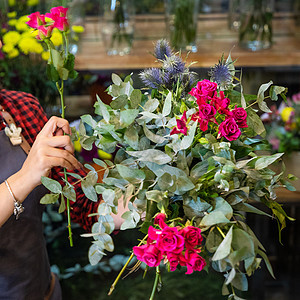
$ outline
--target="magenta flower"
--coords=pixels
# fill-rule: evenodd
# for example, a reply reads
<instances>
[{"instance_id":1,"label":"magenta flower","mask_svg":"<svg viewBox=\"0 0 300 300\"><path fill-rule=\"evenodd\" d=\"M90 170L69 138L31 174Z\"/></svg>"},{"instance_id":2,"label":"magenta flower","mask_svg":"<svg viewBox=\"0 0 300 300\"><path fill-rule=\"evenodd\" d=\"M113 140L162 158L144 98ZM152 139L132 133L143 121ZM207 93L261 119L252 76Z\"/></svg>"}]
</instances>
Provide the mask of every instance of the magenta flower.
<instances>
[{"instance_id":1,"label":"magenta flower","mask_svg":"<svg viewBox=\"0 0 300 300\"><path fill-rule=\"evenodd\" d=\"M46 26L43 25L38 27L38 35L35 37L39 40L44 40L45 38L49 38L51 37L54 26L53 25L47 26Z\"/></svg>"},{"instance_id":2,"label":"magenta flower","mask_svg":"<svg viewBox=\"0 0 300 300\"><path fill-rule=\"evenodd\" d=\"M196 247L196 246L200 246L203 240L203 238L201 235L201 229L197 227L191 226L186 226L188 227L184 227L181 231L180 229L180 234L184 237L186 249L192 249Z\"/></svg>"},{"instance_id":3,"label":"magenta flower","mask_svg":"<svg viewBox=\"0 0 300 300\"><path fill-rule=\"evenodd\" d=\"M39 26L44 25L46 24L45 20L45 16L40 14L40 12L37 12L33 13L28 16L29 19L30 20L25 23L32 28L33 28L37 29Z\"/></svg>"},{"instance_id":4,"label":"magenta flower","mask_svg":"<svg viewBox=\"0 0 300 300\"><path fill-rule=\"evenodd\" d=\"M184 240L183 236L179 234L178 229L175 227L165 227L162 231L157 240L157 244L158 250L159 248L161 252L167 252L180 253L184 248Z\"/></svg>"},{"instance_id":5,"label":"magenta flower","mask_svg":"<svg viewBox=\"0 0 300 300\"><path fill-rule=\"evenodd\" d=\"M196 121L198 121L200 128L202 131L206 131L208 128L208 124L210 121L216 123L215 117L214 117L216 113L216 109L211 105L206 103L204 104L199 105L199 111L194 114L191 116L191 120Z\"/></svg>"},{"instance_id":6,"label":"magenta flower","mask_svg":"<svg viewBox=\"0 0 300 300\"><path fill-rule=\"evenodd\" d=\"M206 263L204 259L195 251L187 250L185 254L185 257L187 262L186 267L187 265L187 272L184 274L192 274L194 270L195 271L201 271L206 265Z\"/></svg>"},{"instance_id":7,"label":"magenta flower","mask_svg":"<svg viewBox=\"0 0 300 300\"><path fill-rule=\"evenodd\" d=\"M151 244L145 244L147 245L137 246L133 247L133 251L135 255L136 255L138 260L143 262L147 264L148 266L153 267L159 266L160 263L163 257L161 252L155 245Z\"/></svg>"},{"instance_id":8,"label":"magenta flower","mask_svg":"<svg viewBox=\"0 0 300 300\"><path fill-rule=\"evenodd\" d=\"M194 88L188 93L191 95L195 97L196 97L198 106L199 105L205 103L206 103L207 99L210 99L214 94L217 89L217 84L206 79L203 80L198 82L195 88Z\"/></svg>"},{"instance_id":9,"label":"magenta flower","mask_svg":"<svg viewBox=\"0 0 300 300\"><path fill-rule=\"evenodd\" d=\"M182 134L187 135L187 129L186 124L187 122L186 111L185 111L182 116L181 119L177 119L176 122L177 122L177 126L173 128L171 132L170 131L170 135L181 133L184 133Z\"/></svg>"},{"instance_id":10,"label":"magenta flower","mask_svg":"<svg viewBox=\"0 0 300 300\"><path fill-rule=\"evenodd\" d=\"M239 128L244 128L248 127L247 122L247 113L245 109L240 107L235 106L235 109L231 110L232 116L235 120Z\"/></svg>"},{"instance_id":11,"label":"magenta flower","mask_svg":"<svg viewBox=\"0 0 300 300\"><path fill-rule=\"evenodd\" d=\"M241 132L234 118L231 117L231 118L226 119L220 124L219 129L218 137L224 137L229 141L237 140L241 134Z\"/></svg>"},{"instance_id":12,"label":"magenta flower","mask_svg":"<svg viewBox=\"0 0 300 300\"><path fill-rule=\"evenodd\" d=\"M154 223L155 224L159 225L162 230L164 228L167 227L167 224L165 223L166 219L166 215L163 213L159 213L155 216Z\"/></svg>"},{"instance_id":13,"label":"magenta flower","mask_svg":"<svg viewBox=\"0 0 300 300\"><path fill-rule=\"evenodd\" d=\"M171 252L170 252L168 253L167 254L167 258L170 265L170 271L175 271L179 263L179 255Z\"/></svg>"},{"instance_id":14,"label":"magenta flower","mask_svg":"<svg viewBox=\"0 0 300 300\"><path fill-rule=\"evenodd\" d=\"M51 8L50 13L46 13L46 17L50 18L55 21L56 20L61 17L66 17L68 9L69 8L65 8L61 6L57 6L59 7L55 7Z\"/></svg>"},{"instance_id":15,"label":"magenta flower","mask_svg":"<svg viewBox=\"0 0 300 300\"><path fill-rule=\"evenodd\" d=\"M228 109L228 107L230 103L230 99L226 98L223 91L220 91L220 95L218 98L217 93L216 91L215 94L210 103L210 104L214 106L219 113L222 114L231 115L231 113Z\"/></svg>"},{"instance_id":16,"label":"magenta flower","mask_svg":"<svg viewBox=\"0 0 300 300\"><path fill-rule=\"evenodd\" d=\"M69 28L69 23L67 17L66 17L68 9L61 6L57 7L55 7L50 10L50 13L46 13L46 15L45 16L53 20L54 22L53 26L61 31L67 31Z\"/></svg>"}]
</instances>

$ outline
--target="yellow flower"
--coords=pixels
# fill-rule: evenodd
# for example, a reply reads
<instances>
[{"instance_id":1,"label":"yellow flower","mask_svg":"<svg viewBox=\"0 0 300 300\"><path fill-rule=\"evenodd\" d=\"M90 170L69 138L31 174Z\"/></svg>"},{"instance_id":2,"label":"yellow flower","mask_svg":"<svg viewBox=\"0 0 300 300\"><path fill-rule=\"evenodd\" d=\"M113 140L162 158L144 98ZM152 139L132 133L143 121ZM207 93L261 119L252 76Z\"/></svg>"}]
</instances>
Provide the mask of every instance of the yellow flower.
<instances>
[{"instance_id":1,"label":"yellow flower","mask_svg":"<svg viewBox=\"0 0 300 300\"><path fill-rule=\"evenodd\" d=\"M11 58L17 57L19 55L19 51L18 50L14 48L11 52L8 53L8 57Z\"/></svg>"},{"instance_id":2,"label":"yellow flower","mask_svg":"<svg viewBox=\"0 0 300 300\"><path fill-rule=\"evenodd\" d=\"M3 28L1 30L1 34L3 34L7 32L7 29Z\"/></svg>"},{"instance_id":3,"label":"yellow flower","mask_svg":"<svg viewBox=\"0 0 300 300\"><path fill-rule=\"evenodd\" d=\"M29 26L25 23L30 20L29 19L27 15L23 16L21 16L18 20L15 26L18 31L27 31L32 29L30 28L29 27Z\"/></svg>"},{"instance_id":4,"label":"yellow flower","mask_svg":"<svg viewBox=\"0 0 300 300\"><path fill-rule=\"evenodd\" d=\"M58 46L62 45L63 41L63 39L62 35L58 30L54 29L52 33L51 39L49 39L53 42L54 46Z\"/></svg>"},{"instance_id":5,"label":"yellow flower","mask_svg":"<svg viewBox=\"0 0 300 300\"><path fill-rule=\"evenodd\" d=\"M82 147L79 140L75 141L74 140L73 146L74 144L74 150L79 153L81 152L82 148Z\"/></svg>"},{"instance_id":6,"label":"yellow flower","mask_svg":"<svg viewBox=\"0 0 300 300\"><path fill-rule=\"evenodd\" d=\"M98 149L98 155L100 159L108 159L108 160L112 159L112 154L107 153L104 151L100 149Z\"/></svg>"},{"instance_id":7,"label":"yellow flower","mask_svg":"<svg viewBox=\"0 0 300 300\"><path fill-rule=\"evenodd\" d=\"M47 60L46 61L48 60L50 56L50 52L48 51L43 51L41 55L43 60Z\"/></svg>"},{"instance_id":8,"label":"yellow flower","mask_svg":"<svg viewBox=\"0 0 300 300\"><path fill-rule=\"evenodd\" d=\"M38 4L39 4L39 0L27 0L27 6L34 6Z\"/></svg>"},{"instance_id":9,"label":"yellow flower","mask_svg":"<svg viewBox=\"0 0 300 300\"><path fill-rule=\"evenodd\" d=\"M8 25L11 26L15 26L17 22L17 20L16 19L12 19L8 21Z\"/></svg>"},{"instance_id":10,"label":"yellow flower","mask_svg":"<svg viewBox=\"0 0 300 300\"><path fill-rule=\"evenodd\" d=\"M8 0L8 5L11 6L15 6L16 4L16 0Z\"/></svg>"},{"instance_id":11,"label":"yellow flower","mask_svg":"<svg viewBox=\"0 0 300 300\"><path fill-rule=\"evenodd\" d=\"M2 48L3 52L8 53L12 52L14 48L14 45L9 43L8 44L4 44Z\"/></svg>"},{"instance_id":12,"label":"yellow flower","mask_svg":"<svg viewBox=\"0 0 300 300\"><path fill-rule=\"evenodd\" d=\"M38 54L42 53L44 49L43 48L41 44L34 38L33 37L24 35L24 37L19 41L18 45L21 51L25 54L34 53L38 53Z\"/></svg>"},{"instance_id":13,"label":"yellow flower","mask_svg":"<svg viewBox=\"0 0 300 300\"><path fill-rule=\"evenodd\" d=\"M11 11L13 12L8 12L7 15L8 18L15 18L17 16L17 12L15 11Z\"/></svg>"},{"instance_id":14,"label":"yellow flower","mask_svg":"<svg viewBox=\"0 0 300 300\"><path fill-rule=\"evenodd\" d=\"M5 34L4 33L3 39L3 43L5 44L9 44L16 45L20 39L20 37L21 37L19 33L15 31L10 31Z\"/></svg>"},{"instance_id":15,"label":"yellow flower","mask_svg":"<svg viewBox=\"0 0 300 300\"><path fill-rule=\"evenodd\" d=\"M83 30L85 30L83 26L79 25L74 25L71 27L73 32L77 33L81 33L85 31Z\"/></svg>"},{"instance_id":16,"label":"yellow flower","mask_svg":"<svg viewBox=\"0 0 300 300\"><path fill-rule=\"evenodd\" d=\"M295 109L291 107L286 107L282 110L281 115L281 117L284 122L285 122L289 121L291 114L291 113L295 111Z\"/></svg>"}]
</instances>

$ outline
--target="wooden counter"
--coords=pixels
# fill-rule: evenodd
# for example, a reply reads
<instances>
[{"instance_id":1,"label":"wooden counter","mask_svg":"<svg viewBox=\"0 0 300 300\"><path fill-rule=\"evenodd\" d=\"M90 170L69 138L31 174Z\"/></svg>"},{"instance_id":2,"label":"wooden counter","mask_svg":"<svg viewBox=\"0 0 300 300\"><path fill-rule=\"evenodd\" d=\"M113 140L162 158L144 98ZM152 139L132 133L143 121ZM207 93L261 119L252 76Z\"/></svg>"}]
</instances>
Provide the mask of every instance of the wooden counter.
<instances>
[{"instance_id":1,"label":"wooden counter","mask_svg":"<svg viewBox=\"0 0 300 300\"><path fill-rule=\"evenodd\" d=\"M238 46L238 36L237 32L233 32L228 29L226 14L209 15L199 16L198 27L197 42L198 52L189 54L188 62L195 61L194 67L203 67L207 68L217 63L223 52L227 55L232 48L232 59L237 59L236 66L253 67L300 67L300 28L296 28L293 16L289 14L276 15L273 22L274 43L271 49L253 52L242 49ZM93 18L87 19L86 26L86 30L83 34L81 41L80 49L76 57L76 70L83 70L97 71L102 70L123 70L140 69L157 66L154 58L150 53L156 40L166 36L164 19L163 15L136 16L135 35L132 49L130 55L120 56L108 56L105 51L101 38L100 24L97 18Z\"/></svg>"}]
</instances>

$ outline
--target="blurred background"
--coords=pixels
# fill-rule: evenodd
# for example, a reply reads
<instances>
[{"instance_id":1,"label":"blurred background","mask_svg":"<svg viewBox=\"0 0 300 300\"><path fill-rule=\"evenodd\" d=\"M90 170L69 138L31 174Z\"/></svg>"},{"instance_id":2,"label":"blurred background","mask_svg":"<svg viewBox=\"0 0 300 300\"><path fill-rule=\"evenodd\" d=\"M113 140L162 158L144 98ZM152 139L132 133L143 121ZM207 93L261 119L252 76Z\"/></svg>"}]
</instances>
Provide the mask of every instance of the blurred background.
<instances>
[{"instance_id":1,"label":"blurred background","mask_svg":"<svg viewBox=\"0 0 300 300\"><path fill-rule=\"evenodd\" d=\"M70 7L71 29L70 51L76 55L75 68L79 73L77 79L66 82L66 117L70 122L75 121L84 113L93 114L93 107L97 93L104 103L110 103L110 97L104 92L111 83L111 72L117 73L123 78L132 73L136 88L142 85L137 74L144 69L157 66L151 53L156 40L164 38L190 62L196 62L190 68L199 74L199 79L207 78L207 72L222 56L230 54L236 61L235 66L242 71L242 81L245 93L256 93L260 84L270 81L288 88L288 111L285 104L279 103L272 107L273 114L264 116L271 152L286 151L286 164L290 163L291 173L299 172L300 162L300 0L117 0L0 0L1 39L4 45L0 54L0 84L2 88L26 91L36 96L49 116L60 114L55 84L47 79L46 68L48 53L30 34L25 24L27 15L38 10L43 13L54 6L62 5ZM74 225L74 248L69 248L65 229L66 223L63 215L58 214L53 206L48 206L44 214L45 234L53 270L59 274L63 290L64 299L146 299L152 288L154 274L147 274L147 280L143 280L143 270L136 271L120 282L112 296L108 297L107 293L112 282L125 262L132 248L141 236L137 230L128 230L114 234L115 250L94 267L89 265L87 255L91 240L80 236L84 230ZM247 216L247 221L267 250L277 281L271 278L264 265L250 280L249 292L243 296L248 299L287 300L299 298L300 243L298 239L300 227L300 186L295 193L279 193L278 201L283 204L289 216L296 218L294 222L289 222L283 231L282 246L279 242L277 223L264 217ZM219 295L224 280L213 272L183 276L183 272L163 273L163 288L156 299L184 299L194 297L205 300L227 299ZM89 156L77 148L77 155L83 162L89 162ZM60 32L53 34L53 43L58 46L62 43Z\"/></svg>"}]
</instances>

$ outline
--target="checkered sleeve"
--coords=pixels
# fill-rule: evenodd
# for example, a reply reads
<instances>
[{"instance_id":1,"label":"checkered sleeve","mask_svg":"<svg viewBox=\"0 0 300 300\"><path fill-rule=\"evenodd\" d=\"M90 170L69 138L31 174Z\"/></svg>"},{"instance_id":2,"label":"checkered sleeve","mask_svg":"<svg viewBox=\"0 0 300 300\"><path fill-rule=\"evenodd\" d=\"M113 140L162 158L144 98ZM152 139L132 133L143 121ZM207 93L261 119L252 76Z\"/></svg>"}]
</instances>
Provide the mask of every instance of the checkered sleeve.
<instances>
[{"instance_id":1,"label":"checkered sleeve","mask_svg":"<svg viewBox=\"0 0 300 300\"><path fill-rule=\"evenodd\" d=\"M36 137L47 121L47 117L38 100L30 94L22 92L4 90L0 90L0 100L5 110L7 110L13 117L17 126L22 128L22 134L31 146L35 140ZM91 230L92 224L96 221L96 217L89 217L88 215L97 211L99 203L93 202L86 198L81 188L80 183L75 184L78 180L72 176L68 176L68 181L75 186L75 190L77 197L76 202L70 201L71 209L71 217L72 221L80 224L87 231ZM63 168L53 168L51 177L64 185L63 178ZM87 174L81 170L76 172L83 177Z\"/></svg>"}]
</instances>

